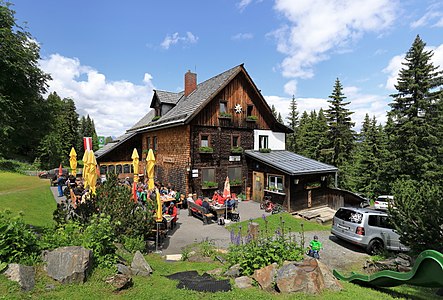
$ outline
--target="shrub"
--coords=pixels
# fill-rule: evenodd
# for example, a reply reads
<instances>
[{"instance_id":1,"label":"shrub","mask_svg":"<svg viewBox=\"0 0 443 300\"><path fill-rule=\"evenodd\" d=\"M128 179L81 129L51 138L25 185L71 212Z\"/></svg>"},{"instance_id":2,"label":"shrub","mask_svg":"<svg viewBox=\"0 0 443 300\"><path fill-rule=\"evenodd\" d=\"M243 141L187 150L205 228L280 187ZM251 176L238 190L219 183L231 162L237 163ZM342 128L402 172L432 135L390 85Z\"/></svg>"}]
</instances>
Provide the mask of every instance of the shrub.
<instances>
[{"instance_id":1,"label":"shrub","mask_svg":"<svg viewBox=\"0 0 443 300\"><path fill-rule=\"evenodd\" d=\"M443 190L439 185L426 182L419 182L411 180L398 180L393 184L394 207L390 207L389 211L393 225L399 234L402 243L410 247L412 251L418 253L424 250L435 250L443 252Z\"/></svg>"},{"instance_id":2,"label":"shrub","mask_svg":"<svg viewBox=\"0 0 443 300\"><path fill-rule=\"evenodd\" d=\"M47 229L44 231L39 240L39 245L41 249L47 250L51 250L59 247L72 246L78 246L82 245L82 237L83 239L82 231L82 227L79 222L70 221L55 228Z\"/></svg>"},{"instance_id":3,"label":"shrub","mask_svg":"<svg viewBox=\"0 0 443 300\"><path fill-rule=\"evenodd\" d=\"M144 240L144 238L141 234L141 236L135 237L123 237L123 244L126 250L131 251L129 252L134 252L138 251L142 252L146 252L146 244Z\"/></svg>"},{"instance_id":4,"label":"shrub","mask_svg":"<svg viewBox=\"0 0 443 300\"><path fill-rule=\"evenodd\" d=\"M11 217L11 211L4 211L0 213L0 262L32 264L38 260L40 252L37 242L37 235L24 223L22 215Z\"/></svg>"},{"instance_id":5,"label":"shrub","mask_svg":"<svg viewBox=\"0 0 443 300\"><path fill-rule=\"evenodd\" d=\"M110 216L111 223L114 230L115 235L120 242L124 243L124 238L127 237L137 238L141 236L147 237L155 225L153 212L155 203L152 201L147 201L145 206L135 202L131 199L132 194L130 189L123 185L119 185L116 175L111 175L107 180L99 189L97 189L96 203L98 210L106 215Z\"/></svg>"},{"instance_id":6,"label":"shrub","mask_svg":"<svg viewBox=\"0 0 443 300\"><path fill-rule=\"evenodd\" d=\"M290 234L285 234L284 222L281 220L281 226L274 235L262 235L255 240L249 235L243 238L241 235L241 227L236 236L235 231L231 231L231 242L234 243L230 245L227 259L230 265L239 264L242 275L251 275L256 270L274 263L281 265L285 260L292 261L297 261L302 260L305 252L303 245L303 242L297 245L295 238ZM268 232L266 219L264 216L266 228L264 232Z\"/></svg>"},{"instance_id":7,"label":"shrub","mask_svg":"<svg viewBox=\"0 0 443 300\"><path fill-rule=\"evenodd\" d=\"M5 171L17 173L26 174L26 171L33 170L37 170L37 166L26 163L13 160L0 159L0 170Z\"/></svg>"},{"instance_id":8,"label":"shrub","mask_svg":"<svg viewBox=\"0 0 443 300\"><path fill-rule=\"evenodd\" d=\"M115 237L114 232L111 226L111 222L110 217L103 214L99 215L94 215L89 226L88 225L84 231L83 236L82 246L93 251L94 257L94 261L98 266L107 267L113 267L117 261L116 249L117 249L114 243L115 241Z\"/></svg>"}]
</instances>

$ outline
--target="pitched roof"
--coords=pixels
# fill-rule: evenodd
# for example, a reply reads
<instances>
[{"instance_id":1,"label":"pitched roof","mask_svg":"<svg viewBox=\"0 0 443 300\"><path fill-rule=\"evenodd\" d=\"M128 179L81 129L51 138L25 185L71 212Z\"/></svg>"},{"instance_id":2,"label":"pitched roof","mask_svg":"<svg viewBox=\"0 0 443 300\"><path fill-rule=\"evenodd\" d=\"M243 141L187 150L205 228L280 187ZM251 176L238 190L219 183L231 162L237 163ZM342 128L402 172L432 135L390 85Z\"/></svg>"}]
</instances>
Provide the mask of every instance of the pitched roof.
<instances>
[{"instance_id":1,"label":"pitched roof","mask_svg":"<svg viewBox=\"0 0 443 300\"><path fill-rule=\"evenodd\" d=\"M250 150L245 150L245 154L250 157L272 167L281 171L286 174L291 175L303 175L307 174L328 173L334 173L338 171L338 168L294 153L289 151L283 150L273 150L268 153L262 153L258 151Z\"/></svg>"},{"instance_id":2,"label":"pitched roof","mask_svg":"<svg viewBox=\"0 0 443 300\"><path fill-rule=\"evenodd\" d=\"M94 153L97 159L109 152L117 146L121 144L135 135L136 135L136 132L131 132L127 131L126 133L120 136L114 140L108 143L102 148L98 150Z\"/></svg>"},{"instance_id":3,"label":"pitched roof","mask_svg":"<svg viewBox=\"0 0 443 300\"><path fill-rule=\"evenodd\" d=\"M153 122L145 120L142 122L143 119L136 123L139 124L130 129L133 130L142 131L144 130L173 125L184 124L190 121L219 91L229 83L231 79L239 73L243 68L243 63L209 79L197 85L196 89L191 94L186 97L184 96L184 92L177 93L173 93L161 91L156 91L156 95L159 96L159 100L172 104L178 98L175 106L158 120Z\"/></svg>"}]
</instances>

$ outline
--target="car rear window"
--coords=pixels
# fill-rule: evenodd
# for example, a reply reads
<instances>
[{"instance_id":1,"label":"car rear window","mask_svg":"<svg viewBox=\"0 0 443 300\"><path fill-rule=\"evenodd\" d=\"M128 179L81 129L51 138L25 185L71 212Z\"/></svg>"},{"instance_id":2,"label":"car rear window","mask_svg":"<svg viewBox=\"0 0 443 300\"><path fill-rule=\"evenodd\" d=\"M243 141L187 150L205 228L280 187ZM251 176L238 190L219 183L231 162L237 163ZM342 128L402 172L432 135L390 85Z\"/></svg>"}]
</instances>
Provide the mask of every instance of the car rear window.
<instances>
[{"instance_id":1,"label":"car rear window","mask_svg":"<svg viewBox=\"0 0 443 300\"><path fill-rule=\"evenodd\" d=\"M362 222L363 214L359 212L357 212L353 210L341 208L336 212L335 217L345 221L359 224Z\"/></svg>"}]
</instances>

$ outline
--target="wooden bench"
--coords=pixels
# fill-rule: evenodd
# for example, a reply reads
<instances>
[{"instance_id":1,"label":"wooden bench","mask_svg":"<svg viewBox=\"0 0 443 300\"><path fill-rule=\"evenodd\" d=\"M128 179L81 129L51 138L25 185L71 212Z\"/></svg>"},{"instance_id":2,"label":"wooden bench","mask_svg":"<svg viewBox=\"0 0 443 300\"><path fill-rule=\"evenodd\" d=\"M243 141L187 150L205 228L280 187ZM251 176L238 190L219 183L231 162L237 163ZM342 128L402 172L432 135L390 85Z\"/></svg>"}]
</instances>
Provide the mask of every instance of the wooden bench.
<instances>
[{"instance_id":1,"label":"wooden bench","mask_svg":"<svg viewBox=\"0 0 443 300\"><path fill-rule=\"evenodd\" d=\"M213 214L206 211L206 209L199 205L198 205L194 202L188 201L188 212L189 216L195 216L201 218L204 224L209 224L210 220L215 216Z\"/></svg>"}]
</instances>

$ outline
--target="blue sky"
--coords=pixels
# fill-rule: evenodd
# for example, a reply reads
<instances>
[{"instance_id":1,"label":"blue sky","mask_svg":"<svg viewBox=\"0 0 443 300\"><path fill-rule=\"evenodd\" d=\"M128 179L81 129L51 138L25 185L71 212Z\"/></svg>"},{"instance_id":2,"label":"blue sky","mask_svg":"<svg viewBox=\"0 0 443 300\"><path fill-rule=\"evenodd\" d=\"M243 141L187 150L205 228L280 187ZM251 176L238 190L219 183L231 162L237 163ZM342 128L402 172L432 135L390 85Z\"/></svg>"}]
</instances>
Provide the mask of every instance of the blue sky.
<instances>
[{"instance_id":1,"label":"blue sky","mask_svg":"<svg viewBox=\"0 0 443 300\"><path fill-rule=\"evenodd\" d=\"M358 131L366 112L383 123L391 100L389 95L395 91L393 87L405 53L418 33L434 53L434 64L443 66L443 3L439 1L405 0L252 0L126 1L102 0L90 1L12 0L18 24L26 22L27 29L41 46L41 68L52 75L49 90L57 92L60 96L73 98L80 114L89 114L94 119L98 135L117 136L123 133L148 111L153 89L182 91L184 74L188 70L196 72L198 83L242 63L270 105L274 105L285 119L290 100L295 94L300 112L327 108L327 101L337 77L341 80Z\"/></svg>"}]
</instances>

